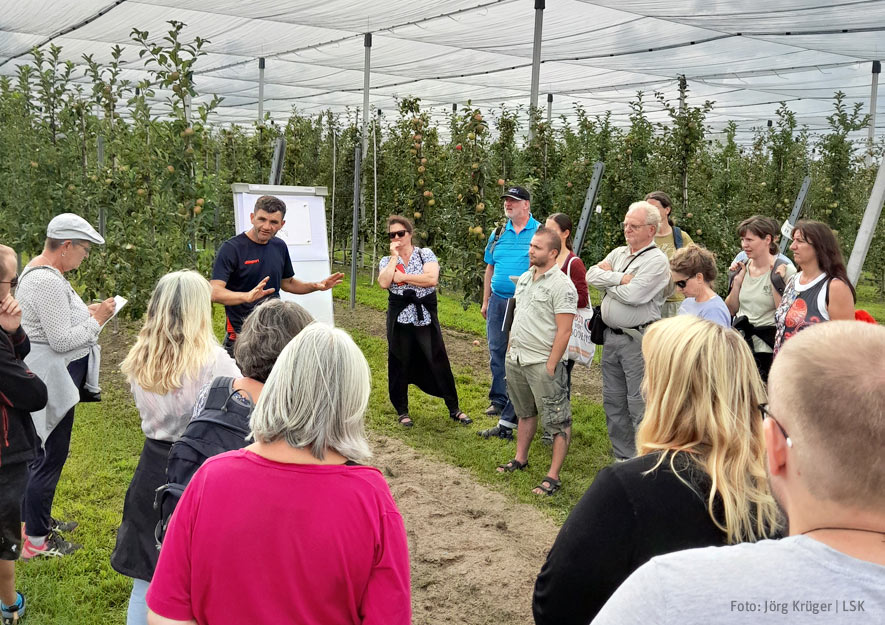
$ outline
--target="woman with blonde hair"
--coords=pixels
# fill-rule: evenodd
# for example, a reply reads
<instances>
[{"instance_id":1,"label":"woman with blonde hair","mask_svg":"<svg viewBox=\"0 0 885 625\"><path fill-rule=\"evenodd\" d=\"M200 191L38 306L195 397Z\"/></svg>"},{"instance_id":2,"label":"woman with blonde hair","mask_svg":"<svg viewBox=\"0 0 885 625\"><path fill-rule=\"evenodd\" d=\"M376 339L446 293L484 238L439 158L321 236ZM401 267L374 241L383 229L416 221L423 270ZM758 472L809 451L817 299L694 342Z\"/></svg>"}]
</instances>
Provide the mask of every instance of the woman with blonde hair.
<instances>
[{"instance_id":1,"label":"woman with blonde hair","mask_svg":"<svg viewBox=\"0 0 885 625\"><path fill-rule=\"evenodd\" d=\"M122 372L127 375L146 439L138 464L124 500L123 515L111 561L114 570L134 579L127 617L127 625L147 623L144 597L158 558L153 532L160 516L153 506L155 490L166 483L165 469L172 444L182 433L190 420L200 390L217 376L241 377L240 371L234 361L220 345L213 334L211 292L209 282L195 271L184 270L167 274L160 279L150 299L144 323L133 346L121 366Z\"/></svg>"},{"instance_id":2,"label":"woman with blonde hair","mask_svg":"<svg viewBox=\"0 0 885 625\"><path fill-rule=\"evenodd\" d=\"M242 623L362 624L408 625L411 621L408 547L403 521L382 474L375 468L358 464L371 457L363 423L370 392L370 371L364 355L345 331L315 322L299 333L280 353L251 416L253 445L209 458L196 472L173 515L148 596L151 625L189 624L234 625Z\"/></svg>"},{"instance_id":3,"label":"woman with blonde hair","mask_svg":"<svg viewBox=\"0 0 885 625\"><path fill-rule=\"evenodd\" d=\"M643 337L645 414L637 433L637 457L602 469L563 525L536 583L533 607L536 624L588 624L616 589L631 573L654 556L690 548L750 542L775 536L780 528L777 507L767 485L760 407L765 400L765 391L750 350L738 332L686 314L654 323Z\"/></svg>"}]
</instances>

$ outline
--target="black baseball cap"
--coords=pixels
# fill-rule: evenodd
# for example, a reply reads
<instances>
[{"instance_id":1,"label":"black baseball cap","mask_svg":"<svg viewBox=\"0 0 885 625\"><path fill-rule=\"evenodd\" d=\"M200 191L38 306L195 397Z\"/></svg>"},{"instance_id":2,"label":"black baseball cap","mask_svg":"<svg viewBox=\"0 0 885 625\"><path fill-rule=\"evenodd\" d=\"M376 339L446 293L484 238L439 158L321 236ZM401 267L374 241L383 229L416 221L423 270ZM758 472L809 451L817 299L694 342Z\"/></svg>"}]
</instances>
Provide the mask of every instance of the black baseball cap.
<instances>
[{"instance_id":1,"label":"black baseball cap","mask_svg":"<svg viewBox=\"0 0 885 625\"><path fill-rule=\"evenodd\" d=\"M507 189L501 196L502 199L508 197L519 200L530 201L530 195L529 191L522 187L518 186L512 186Z\"/></svg>"}]
</instances>

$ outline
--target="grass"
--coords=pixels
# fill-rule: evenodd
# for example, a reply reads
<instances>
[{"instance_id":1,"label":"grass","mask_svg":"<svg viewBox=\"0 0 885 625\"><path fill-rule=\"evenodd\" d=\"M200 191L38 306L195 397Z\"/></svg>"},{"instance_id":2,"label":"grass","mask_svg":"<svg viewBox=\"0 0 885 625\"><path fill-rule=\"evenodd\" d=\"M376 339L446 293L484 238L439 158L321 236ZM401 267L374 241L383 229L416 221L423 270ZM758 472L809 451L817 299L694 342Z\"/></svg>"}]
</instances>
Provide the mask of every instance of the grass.
<instances>
[{"instance_id":1,"label":"grass","mask_svg":"<svg viewBox=\"0 0 885 625\"><path fill-rule=\"evenodd\" d=\"M77 407L70 455L58 486L53 513L64 519L78 519L81 527L69 538L85 546L74 556L17 563L17 586L27 596L28 606L25 623L44 625L101 625L124 622L131 581L110 568L109 560L122 514L123 497L133 474L144 439L138 415L127 388L103 379L102 403L81 404Z\"/></svg>"},{"instance_id":2,"label":"grass","mask_svg":"<svg viewBox=\"0 0 885 625\"><path fill-rule=\"evenodd\" d=\"M879 296L875 287L867 285L859 285L857 288L857 299L856 308L865 310L871 314L877 321L880 325L885 323L885 300Z\"/></svg>"},{"instance_id":3,"label":"grass","mask_svg":"<svg viewBox=\"0 0 885 625\"><path fill-rule=\"evenodd\" d=\"M604 413L601 406L577 397L573 399L573 423L572 444L562 472L563 488L555 497L541 498L529 492L545 476L550 463L550 449L541 444L538 435L530 450L528 470L505 475L496 472L495 467L511 459L515 452L515 443L496 439L486 440L476 435L477 431L492 426L496 421L481 414L488 404L489 376L477 379L473 370L463 367L453 367L462 410L474 417L475 423L469 427L459 426L450 420L443 401L426 395L413 387L409 388L410 413L417 426L407 429L400 426L388 398L386 369L387 349L385 341L354 330L352 336L365 354L373 373L373 382L366 423L373 431L402 440L427 456L468 470L476 479L520 500L537 506L561 523L591 482L597 471L611 462L610 447L606 430Z\"/></svg>"},{"instance_id":4,"label":"grass","mask_svg":"<svg viewBox=\"0 0 885 625\"><path fill-rule=\"evenodd\" d=\"M128 389L120 375L102 377L102 402L77 406L71 450L57 492L53 513L64 519L77 519L81 526L69 537L85 547L74 556L17 563L17 587L28 597L27 623L46 625L103 625L124 623L131 581L113 570L109 561L122 515L123 501L144 441L139 418ZM442 400L426 396L414 388L410 394L410 409L417 426L407 430L398 425L387 395L386 341L356 330L353 337L366 356L374 376L366 424L372 431L401 440L430 458L465 468L478 480L519 500L535 505L561 523L600 469L611 461L602 407L577 397L574 401L573 443L562 472L563 488L554 498L539 498L529 491L544 477L550 461L550 449L536 440L529 456L529 470L500 476L494 467L514 457L515 443L481 439L474 432L494 424L494 420L480 415L487 404L488 374L477 377L470 367L454 366L462 408L477 419L473 427L459 427L450 420ZM476 305L464 312L456 298L440 296L440 315L446 325L471 334L484 335L484 322ZM386 310L386 293L361 280L357 300L363 305ZM217 336L223 337L224 309L216 305L214 322ZM115 341L125 341L134 328L124 326ZM341 286L334 295L347 297L348 287Z\"/></svg>"}]
</instances>

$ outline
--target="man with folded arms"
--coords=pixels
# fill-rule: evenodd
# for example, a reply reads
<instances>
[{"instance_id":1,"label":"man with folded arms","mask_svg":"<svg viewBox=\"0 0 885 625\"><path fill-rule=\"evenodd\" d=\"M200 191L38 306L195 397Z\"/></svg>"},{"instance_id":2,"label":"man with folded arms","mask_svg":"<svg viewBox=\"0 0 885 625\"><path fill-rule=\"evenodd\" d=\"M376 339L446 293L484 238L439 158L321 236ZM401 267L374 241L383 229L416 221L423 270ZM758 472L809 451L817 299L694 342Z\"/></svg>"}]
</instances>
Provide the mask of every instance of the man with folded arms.
<instances>
[{"instance_id":1,"label":"man with folded arms","mask_svg":"<svg viewBox=\"0 0 885 625\"><path fill-rule=\"evenodd\" d=\"M609 435L616 460L627 460L635 455L635 433L644 412L645 404L641 394L641 384L644 373L644 361L641 349L642 334L648 325L661 318L661 310L670 281L669 261L664 253L655 244L654 237L661 219L658 208L642 200L631 205L624 219L623 226L627 244L610 252L602 262L590 267L587 273L587 283L602 291L601 316L606 325L602 358L603 401Z\"/></svg>"}]
</instances>

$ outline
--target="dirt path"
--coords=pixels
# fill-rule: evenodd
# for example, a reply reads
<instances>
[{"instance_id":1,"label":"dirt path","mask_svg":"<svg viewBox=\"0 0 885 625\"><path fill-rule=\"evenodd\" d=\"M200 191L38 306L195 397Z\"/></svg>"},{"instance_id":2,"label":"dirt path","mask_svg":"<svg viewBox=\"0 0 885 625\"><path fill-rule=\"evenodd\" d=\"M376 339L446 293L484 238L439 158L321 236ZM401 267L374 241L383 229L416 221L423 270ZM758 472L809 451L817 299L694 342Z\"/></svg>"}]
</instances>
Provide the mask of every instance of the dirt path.
<instances>
[{"instance_id":1,"label":"dirt path","mask_svg":"<svg viewBox=\"0 0 885 625\"><path fill-rule=\"evenodd\" d=\"M396 439L372 435L373 463L384 472L405 522L410 547L414 624L462 623L472 625L531 625L531 597L535 578L558 531L554 523L531 505L517 503L475 482L465 470L431 460Z\"/></svg>"},{"instance_id":2,"label":"dirt path","mask_svg":"<svg viewBox=\"0 0 885 625\"><path fill-rule=\"evenodd\" d=\"M535 578L558 531L556 524L531 505L518 503L476 482L465 470L428 458L397 439L370 434L374 465L384 472L405 522L410 547L414 624L419 625L454 623L473 625L532 625L531 598ZM106 332L103 336L103 381L125 384L117 368L133 342L137 323L120 324L120 333ZM488 376L488 354L483 341L479 347L473 345L474 336L445 330L445 336L452 363L472 368L479 375ZM354 311L335 303L336 324L346 329L358 329L375 336L384 337L384 313L363 307Z\"/></svg>"}]
</instances>

